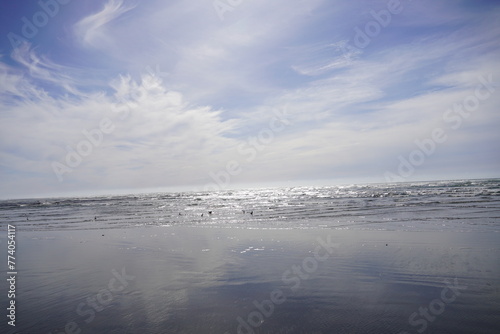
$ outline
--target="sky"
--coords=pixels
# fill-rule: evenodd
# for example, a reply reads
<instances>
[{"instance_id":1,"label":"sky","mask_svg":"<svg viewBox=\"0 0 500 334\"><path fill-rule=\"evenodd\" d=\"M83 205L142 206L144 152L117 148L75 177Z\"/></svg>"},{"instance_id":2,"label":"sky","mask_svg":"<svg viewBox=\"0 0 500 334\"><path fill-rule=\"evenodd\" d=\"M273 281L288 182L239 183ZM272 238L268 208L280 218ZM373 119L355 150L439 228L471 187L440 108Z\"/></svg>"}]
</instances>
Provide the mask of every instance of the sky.
<instances>
[{"instance_id":1,"label":"sky","mask_svg":"<svg viewBox=\"0 0 500 334\"><path fill-rule=\"evenodd\" d=\"M53 196L179 190L215 190L240 187L322 185L357 183L500 177L500 85L500 2L483 0L274 0L206 0L202 1L154 0L74 0L0 1L0 198L27 198Z\"/></svg>"}]
</instances>

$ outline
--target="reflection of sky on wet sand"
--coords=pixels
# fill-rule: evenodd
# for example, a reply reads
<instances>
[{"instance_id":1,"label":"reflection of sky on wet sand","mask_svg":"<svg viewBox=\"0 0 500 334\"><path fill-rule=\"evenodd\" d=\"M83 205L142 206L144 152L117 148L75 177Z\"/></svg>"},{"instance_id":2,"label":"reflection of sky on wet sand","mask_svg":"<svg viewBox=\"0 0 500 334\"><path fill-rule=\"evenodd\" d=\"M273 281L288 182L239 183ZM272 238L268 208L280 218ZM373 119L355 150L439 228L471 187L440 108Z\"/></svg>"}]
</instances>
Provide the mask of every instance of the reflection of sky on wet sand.
<instances>
[{"instance_id":1,"label":"reflection of sky on wet sand","mask_svg":"<svg viewBox=\"0 0 500 334\"><path fill-rule=\"evenodd\" d=\"M453 302L445 304L445 310L426 324L426 333L493 333L500 327L499 310L500 266L498 262L498 235L482 233L361 231L335 230L288 230L182 227L145 228L108 230L18 233L18 330L45 333L62 331L67 323L73 321L86 333L237 333L239 316L244 320L257 309L254 303L269 300L272 291L281 290L287 300L280 304L274 304L272 314L256 327L249 327L254 333L399 333L403 331L414 333L423 326L424 316L414 317L417 325L408 323L410 315L439 298L447 280L465 287ZM291 288L292 282L283 282L283 274L295 265L301 266L305 258L312 257L320 236L324 241L328 235L340 246L324 261L318 261L316 269L307 274L307 279L296 279L300 284L294 292ZM82 308L86 315L79 315L76 311L79 304L107 289L114 270L135 276L122 291L112 292L112 300L89 323L90 305ZM298 276L290 273L287 278Z\"/></svg>"}]
</instances>

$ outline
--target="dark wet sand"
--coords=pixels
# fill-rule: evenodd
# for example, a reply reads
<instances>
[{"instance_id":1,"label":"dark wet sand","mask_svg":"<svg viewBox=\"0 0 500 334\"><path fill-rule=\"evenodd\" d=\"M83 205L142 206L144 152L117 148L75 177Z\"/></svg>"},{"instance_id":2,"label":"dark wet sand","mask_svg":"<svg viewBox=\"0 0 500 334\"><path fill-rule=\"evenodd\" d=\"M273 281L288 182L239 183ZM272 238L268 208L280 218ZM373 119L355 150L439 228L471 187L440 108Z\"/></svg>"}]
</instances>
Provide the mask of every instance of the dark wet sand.
<instances>
[{"instance_id":1,"label":"dark wet sand","mask_svg":"<svg viewBox=\"0 0 500 334\"><path fill-rule=\"evenodd\" d=\"M327 229L287 230L191 227L134 228L78 231L17 231L17 318L15 331L2 320L2 333L101 333L279 333L283 334L378 333L497 333L500 326L500 288L499 233L356 231ZM0 248L5 246L6 235L2 231ZM3 296L7 289L5 280L1 286ZM6 269L6 260L2 257L0 265Z\"/></svg>"}]
</instances>

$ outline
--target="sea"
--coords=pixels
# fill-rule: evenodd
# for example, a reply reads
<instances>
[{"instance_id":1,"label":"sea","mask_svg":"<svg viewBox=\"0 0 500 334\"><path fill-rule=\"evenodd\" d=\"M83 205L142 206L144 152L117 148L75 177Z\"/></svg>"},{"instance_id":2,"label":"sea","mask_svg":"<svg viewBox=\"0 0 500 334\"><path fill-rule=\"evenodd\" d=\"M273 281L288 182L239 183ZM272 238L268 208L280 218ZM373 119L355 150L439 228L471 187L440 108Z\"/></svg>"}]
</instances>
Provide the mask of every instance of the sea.
<instances>
[{"instance_id":1,"label":"sea","mask_svg":"<svg viewBox=\"0 0 500 334\"><path fill-rule=\"evenodd\" d=\"M239 333L323 334L332 333L500 333L500 179L484 179L381 184L245 189L204 192L153 193L86 197L0 200L0 269L9 279L8 258L9 230L15 229L15 289L15 298L7 297L12 281L2 280L0 287L3 313L0 328L1 333L213 333L228 334ZM7 308L12 298L16 303L14 324Z\"/></svg>"}]
</instances>

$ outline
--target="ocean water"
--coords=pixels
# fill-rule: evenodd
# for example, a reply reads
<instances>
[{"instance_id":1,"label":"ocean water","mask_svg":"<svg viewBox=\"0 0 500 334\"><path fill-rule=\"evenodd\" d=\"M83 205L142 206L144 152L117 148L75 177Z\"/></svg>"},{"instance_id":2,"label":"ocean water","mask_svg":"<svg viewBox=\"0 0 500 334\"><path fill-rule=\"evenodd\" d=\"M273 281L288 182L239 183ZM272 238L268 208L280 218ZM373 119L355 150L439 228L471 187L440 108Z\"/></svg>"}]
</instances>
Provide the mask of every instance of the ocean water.
<instances>
[{"instance_id":1,"label":"ocean water","mask_svg":"<svg viewBox=\"0 0 500 334\"><path fill-rule=\"evenodd\" d=\"M500 180L462 180L417 183L256 189L213 192L159 193L138 195L14 200L0 201L0 269L7 272L7 224L16 226L16 327L9 326L4 315L0 327L1 333L279 333L283 334L372 333L500 333ZM6 307L7 282L2 280L0 293Z\"/></svg>"},{"instance_id":2,"label":"ocean water","mask_svg":"<svg viewBox=\"0 0 500 334\"><path fill-rule=\"evenodd\" d=\"M265 228L298 229L318 228L335 229L341 228L361 230L439 231L449 230L458 231L499 231L500 205L500 180L466 180L460 181L425 182L388 185L384 184L356 185L333 187L309 187L279 188L210 192L158 193L137 195L0 201L0 221L16 224L22 230L77 230L127 228L142 226L204 226L233 228Z\"/></svg>"}]
</instances>

